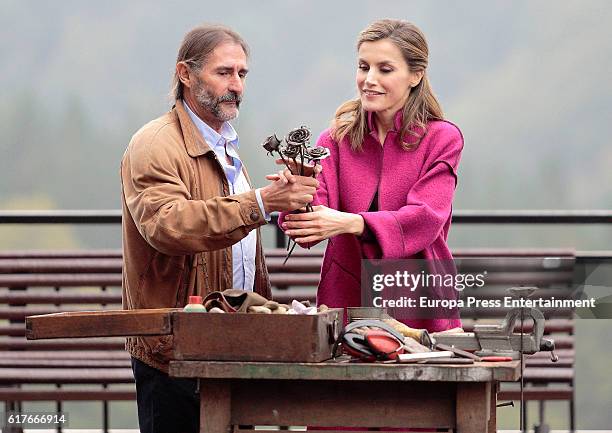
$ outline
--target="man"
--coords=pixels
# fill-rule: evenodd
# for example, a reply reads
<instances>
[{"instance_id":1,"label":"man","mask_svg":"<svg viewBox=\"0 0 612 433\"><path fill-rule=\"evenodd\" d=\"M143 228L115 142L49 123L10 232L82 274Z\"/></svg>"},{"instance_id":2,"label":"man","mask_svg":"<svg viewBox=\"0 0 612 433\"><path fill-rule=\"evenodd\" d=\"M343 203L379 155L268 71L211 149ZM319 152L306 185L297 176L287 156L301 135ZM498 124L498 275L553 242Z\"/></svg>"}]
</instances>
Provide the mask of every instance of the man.
<instances>
[{"instance_id":1,"label":"man","mask_svg":"<svg viewBox=\"0 0 612 433\"><path fill-rule=\"evenodd\" d=\"M176 102L171 111L141 128L132 138L121 163L123 226L123 304L126 309L181 307L186 304L189 295L205 295L211 291L235 288L253 291L270 298L270 285L265 265L259 230L270 212L300 208L313 199L318 182L311 178L297 176L293 182L278 180L253 191L242 162L238 155L238 136L228 121L238 116L247 72L248 46L238 34L224 26L199 26L185 35L177 57L173 91ZM196 432L199 424L199 398L194 380L170 378L167 374L169 356L172 350L172 336L127 338L126 348L131 355L137 390L138 415L141 432Z\"/></svg>"}]
</instances>

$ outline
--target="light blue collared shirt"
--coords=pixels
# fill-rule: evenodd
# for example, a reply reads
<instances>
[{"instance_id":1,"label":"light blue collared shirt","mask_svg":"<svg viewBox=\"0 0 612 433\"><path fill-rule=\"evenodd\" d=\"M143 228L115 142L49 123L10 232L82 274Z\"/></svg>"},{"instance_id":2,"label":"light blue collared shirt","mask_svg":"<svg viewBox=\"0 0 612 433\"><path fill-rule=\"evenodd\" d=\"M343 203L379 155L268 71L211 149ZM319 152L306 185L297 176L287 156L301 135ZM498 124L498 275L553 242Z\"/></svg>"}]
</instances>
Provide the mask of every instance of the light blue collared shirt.
<instances>
[{"instance_id":1,"label":"light blue collared shirt","mask_svg":"<svg viewBox=\"0 0 612 433\"><path fill-rule=\"evenodd\" d=\"M239 145L238 135L229 122L223 122L220 134L199 118L184 100L184 105L190 117L208 145L212 148L225 173L229 186L230 194L238 194L250 191L251 188L242 169L242 163L237 152ZM252 229L247 236L232 246L233 276L233 288L238 289L252 291L254 285L256 244L257 236L256 231ZM265 212L260 190L256 188L255 193L258 204L262 213L268 219L270 218ZM233 165L227 162L226 153L232 159Z\"/></svg>"}]
</instances>

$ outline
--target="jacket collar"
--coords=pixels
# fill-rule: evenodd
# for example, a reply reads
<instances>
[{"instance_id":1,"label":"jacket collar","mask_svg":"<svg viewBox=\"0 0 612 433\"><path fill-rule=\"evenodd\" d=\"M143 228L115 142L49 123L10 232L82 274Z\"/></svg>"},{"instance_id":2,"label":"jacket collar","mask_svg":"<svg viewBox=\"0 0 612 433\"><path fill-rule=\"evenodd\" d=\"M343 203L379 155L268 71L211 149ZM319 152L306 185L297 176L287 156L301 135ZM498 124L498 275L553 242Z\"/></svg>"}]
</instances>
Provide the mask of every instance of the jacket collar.
<instances>
[{"instance_id":1,"label":"jacket collar","mask_svg":"<svg viewBox=\"0 0 612 433\"><path fill-rule=\"evenodd\" d=\"M209 144L203 139L202 135L192 121L189 115L186 111L182 100L176 100L174 109L178 117L180 128L183 134L184 141L187 152L191 157L197 157L213 151Z\"/></svg>"},{"instance_id":2,"label":"jacket collar","mask_svg":"<svg viewBox=\"0 0 612 433\"><path fill-rule=\"evenodd\" d=\"M375 117L373 112L367 112L367 119L368 127L370 131L370 135L374 135L378 137L377 133ZM395 113L394 118L394 127L391 131L398 132L401 130L403 119L403 109L400 109Z\"/></svg>"},{"instance_id":3,"label":"jacket collar","mask_svg":"<svg viewBox=\"0 0 612 433\"><path fill-rule=\"evenodd\" d=\"M373 137L378 141L378 133L376 127L376 121L373 112L367 112L367 120L369 131L370 129L369 135ZM388 132L399 134L401 130L403 121L403 110L401 109L396 112L394 119L394 128ZM403 142L408 145L417 144L420 139L411 135L405 135ZM409 127L409 131L415 132L419 136L424 136L426 132L426 128L415 126L413 125Z\"/></svg>"}]
</instances>

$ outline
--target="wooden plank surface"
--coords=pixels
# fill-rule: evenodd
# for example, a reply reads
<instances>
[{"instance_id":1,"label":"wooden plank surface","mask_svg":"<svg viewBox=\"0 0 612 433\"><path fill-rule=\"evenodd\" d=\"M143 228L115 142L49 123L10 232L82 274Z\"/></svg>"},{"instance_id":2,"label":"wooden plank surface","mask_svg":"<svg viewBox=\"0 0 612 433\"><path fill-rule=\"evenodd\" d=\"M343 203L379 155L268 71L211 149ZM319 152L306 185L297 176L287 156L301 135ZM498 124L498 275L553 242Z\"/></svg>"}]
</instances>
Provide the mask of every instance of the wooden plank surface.
<instances>
[{"instance_id":1,"label":"wooden plank surface","mask_svg":"<svg viewBox=\"0 0 612 433\"><path fill-rule=\"evenodd\" d=\"M254 362L176 361L170 361L170 375L178 377L196 377L214 379L247 379L316 380L367 381L430 381L453 382L473 382L516 381L520 376L520 368L519 361L499 362L478 362L471 365L426 365L347 363L278 363Z\"/></svg>"},{"instance_id":2,"label":"wooden plank surface","mask_svg":"<svg viewBox=\"0 0 612 433\"><path fill-rule=\"evenodd\" d=\"M487 433L489 430L489 421L491 413L491 383L460 383L457 385L456 406L456 433ZM496 432L493 429L491 433Z\"/></svg>"},{"instance_id":3,"label":"wooden plank surface","mask_svg":"<svg viewBox=\"0 0 612 433\"><path fill-rule=\"evenodd\" d=\"M200 384L200 432L207 433L220 432L218 433L230 432L231 414L232 407L231 384L228 382L212 380L210 381L202 381Z\"/></svg>"},{"instance_id":4,"label":"wooden plank surface","mask_svg":"<svg viewBox=\"0 0 612 433\"><path fill-rule=\"evenodd\" d=\"M497 409L497 397L499 390L499 383L490 384L489 391L490 389L490 400L489 417L488 424L487 429L488 427L488 433L497 433L497 419L496 415Z\"/></svg>"},{"instance_id":5,"label":"wooden plank surface","mask_svg":"<svg viewBox=\"0 0 612 433\"><path fill-rule=\"evenodd\" d=\"M332 358L333 341L338 336L333 333L342 327L343 309L330 309L313 315L251 314L245 313L223 314L195 314L178 311L171 314L174 338L174 359L179 360L249 361L282 362L319 362ZM202 329L206 330L211 329L216 332L197 332Z\"/></svg>"},{"instance_id":6,"label":"wooden plank surface","mask_svg":"<svg viewBox=\"0 0 612 433\"><path fill-rule=\"evenodd\" d=\"M400 428L404 427L421 428L448 428L455 426L455 403L456 383L447 383L369 382L360 381L348 382L324 381L310 382L277 380L229 381L225 384L231 385L231 423L237 425L303 425L325 427L381 427ZM208 381L202 380L202 385Z\"/></svg>"},{"instance_id":7,"label":"wooden plank surface","mask_svg":"<svg viewBox=\"0 0 612 433\"><path fill-rule=\"evenodd\" d=\"M170 313L178 309L146 309L142 310L117 310L78 312L66 312L47 315L32 316L26 317L26 338L30 340L39 339L74 337L96 337L119 336L152 335L169 335L172 331Z\"/></svg>"}]
</instances>

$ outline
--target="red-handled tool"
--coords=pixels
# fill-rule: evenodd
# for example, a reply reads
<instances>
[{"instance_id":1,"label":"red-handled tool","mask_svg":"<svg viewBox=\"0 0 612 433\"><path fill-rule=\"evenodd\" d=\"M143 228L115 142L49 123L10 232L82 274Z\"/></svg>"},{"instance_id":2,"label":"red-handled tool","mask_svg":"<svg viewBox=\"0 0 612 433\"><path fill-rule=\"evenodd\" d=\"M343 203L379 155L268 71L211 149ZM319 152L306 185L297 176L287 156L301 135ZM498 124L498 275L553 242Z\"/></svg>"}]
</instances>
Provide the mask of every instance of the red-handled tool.
<instances>
[{"instance_id":1,"label":"red-handled tool","mask_svg":"<svg viewBox=\"0 0 612 433\"><path fill-rule=\"evenodd\" d=\"M512 361L513 359L512 357L508 356L486 356L484 357L480 357L480 360L486 362L501 362Z\"/></svg>"}]
</instances>

